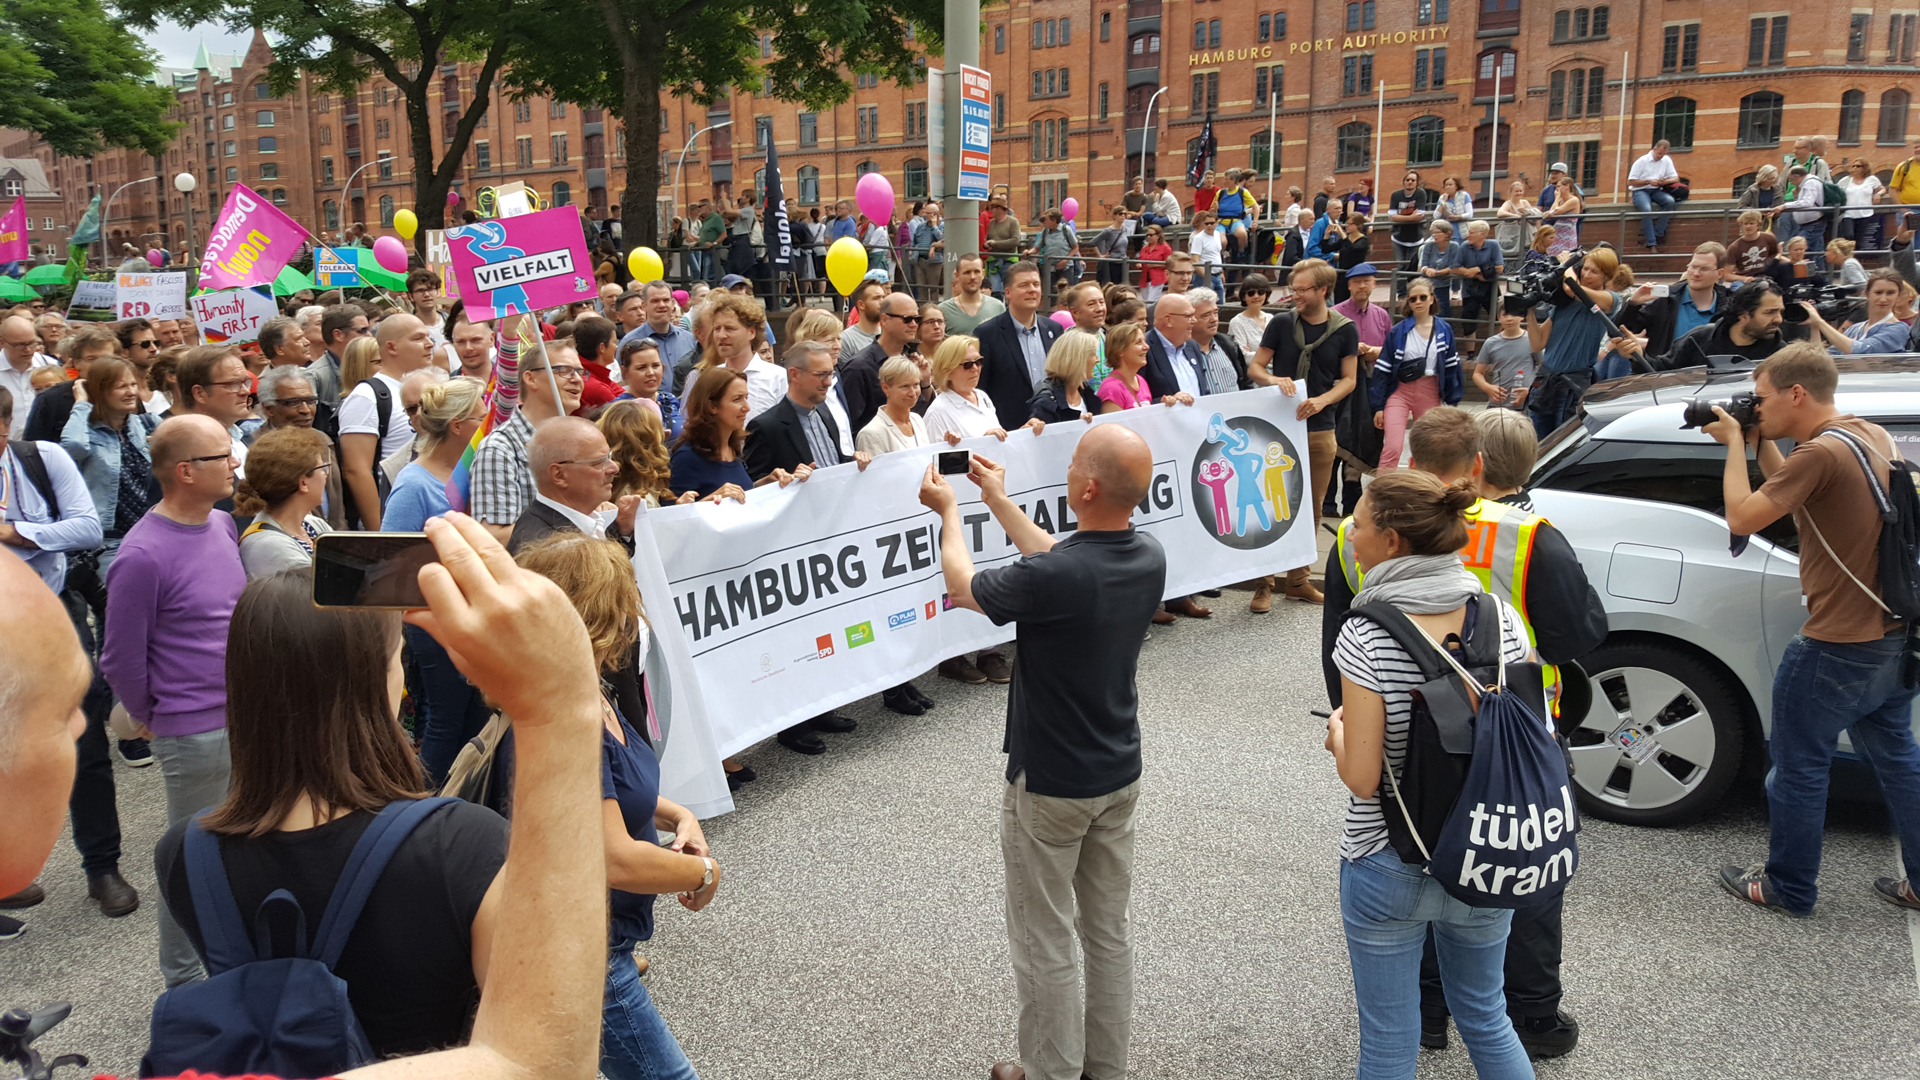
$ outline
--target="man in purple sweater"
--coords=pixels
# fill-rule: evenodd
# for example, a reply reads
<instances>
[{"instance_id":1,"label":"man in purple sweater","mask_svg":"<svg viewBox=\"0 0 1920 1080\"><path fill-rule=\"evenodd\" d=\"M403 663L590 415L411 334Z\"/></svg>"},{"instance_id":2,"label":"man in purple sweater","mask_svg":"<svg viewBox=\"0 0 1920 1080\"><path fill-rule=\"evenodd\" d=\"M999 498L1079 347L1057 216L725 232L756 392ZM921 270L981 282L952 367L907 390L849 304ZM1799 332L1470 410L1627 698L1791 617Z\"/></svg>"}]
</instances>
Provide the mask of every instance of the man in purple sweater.
<instances>
[{"instance_id":1,"label":"man in purple sweater","mask_svg":"<svg viewBox=\"0 0 1920 1080\"><path fill-rule=\"evenodd\" d=\"M245 584L234 521L214 504L233 495L236 459L228 431L206 416L186 415L168 419L148 438L152 467L162 489L162 499L128 531L109 571L106 629L100 660L101 671L134 720L148 729L164 780L169 824L223 801L228 787L229 761L226 727L225 652L231 615ZM197 954L163 905L160 920L160 967L169 988L205 976Z\"/></svg>"}]
</instances>

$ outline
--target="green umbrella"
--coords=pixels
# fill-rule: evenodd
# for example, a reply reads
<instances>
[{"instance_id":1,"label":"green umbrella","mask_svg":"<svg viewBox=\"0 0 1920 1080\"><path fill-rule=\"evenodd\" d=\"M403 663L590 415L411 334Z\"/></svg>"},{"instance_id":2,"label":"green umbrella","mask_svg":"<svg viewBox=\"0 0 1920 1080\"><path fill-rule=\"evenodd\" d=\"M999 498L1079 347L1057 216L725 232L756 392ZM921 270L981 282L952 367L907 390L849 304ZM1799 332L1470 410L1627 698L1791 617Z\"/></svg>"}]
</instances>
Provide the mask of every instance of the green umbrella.
<instances>
[{"instance_id":1,"label":"green umbrella","mask_svg":"<svg viewBox=\"0 0 1920 1080\"><path fill-rule=\"evenodd\" d=\"M305 275L291 266L286 266L279 274L273 283L272 292L278 296L288 296L304 290L310 291L314 289L312 281Z\"/></svg>"},{"instance_id":2,"label":"green umbrella","mask_svg":"<svg viewBox=\"0 0 1920 1080\"><path fill-rule=\"evenodd\" d=\"M6 277L0 277L0 300L29 301L38 298L38 294L31 288L17 279Z\"/></svg>"},{"instance_id":3,"label":"green umbrella","mask_svg":"<svg viewBox=\"0 0 1920 1080\"><path fill-rule=\"evenodd\" d=\"M380 266L371 256L371 252L367 252L366 257L359 259L358 268L360 276L367 284L397 291L405 291L405 275L393 273Z\"/></svg>"},{"instance_id":4,"label":"green umbrella","mask_svg":"<svg viewBox=\"0 0 1920 1080\"><path fill-rule=\"evenodd\" d=\"M66 265L49 263L34 267L25 274L24 281L27 285L44 286L62 285L65 281Z\"/></svg>"}]
</instances>

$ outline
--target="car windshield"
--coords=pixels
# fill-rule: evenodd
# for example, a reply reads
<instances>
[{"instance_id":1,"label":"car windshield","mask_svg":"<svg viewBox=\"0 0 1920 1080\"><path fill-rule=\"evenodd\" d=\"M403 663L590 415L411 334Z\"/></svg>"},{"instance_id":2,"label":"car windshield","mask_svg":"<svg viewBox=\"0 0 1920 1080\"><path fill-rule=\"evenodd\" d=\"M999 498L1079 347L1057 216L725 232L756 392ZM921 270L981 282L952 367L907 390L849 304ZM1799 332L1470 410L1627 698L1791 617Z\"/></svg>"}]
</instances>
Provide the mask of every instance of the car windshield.
<instances>
[{"instance_id":1,"label":"car windshield","mask_svg":"<svg viewBox=\"0 0 1920 1080\"><path fill-rule=\"evenodd\" d=\"M1534 486L1689 506L1724 518L1723 480L1727 452L1717 444L1652 442L1592 439L1589 432L1576 448L1570 447L1550 470L1536 473ZM1767 541L1793 552L1798 552L1798 540L1792 516L1784 516L1759 532ZM1749 461L1749 480L1756 491L1764 481L1755 462Z\"/></svg>"}]
</instances>

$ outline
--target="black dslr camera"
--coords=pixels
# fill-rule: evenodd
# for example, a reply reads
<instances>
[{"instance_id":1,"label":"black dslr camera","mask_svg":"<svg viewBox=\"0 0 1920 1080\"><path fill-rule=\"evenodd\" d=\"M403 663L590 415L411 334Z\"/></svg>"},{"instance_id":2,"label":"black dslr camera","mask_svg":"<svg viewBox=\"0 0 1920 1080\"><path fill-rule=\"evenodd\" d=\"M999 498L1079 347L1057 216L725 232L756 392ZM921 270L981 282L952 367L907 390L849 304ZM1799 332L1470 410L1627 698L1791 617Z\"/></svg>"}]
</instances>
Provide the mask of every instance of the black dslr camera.
<instances>
[{"instance_id":1,"label":"black dslr camera","mask_svg":"<svg viewBox=\"0 0 1920 1080\"><path fill-rule=\"evenodd\" d=\"M1735 395L1729 399L1716 401L1704 398L1695 398L1688 401L1683 412L1682 429L1701 428L1717 420L1713 410L1716 405L1737 421L1743 431L1750 430L1757 425L1757 398L1752 392Z\"/></svg>"},{"instance_id":2,"label":"black dslr camera","mask_svg":"<svg viewBox=\"0 0 1920 1080\"><path fill-rule=\"evenodd\" d=\"M1832 325L1838 326L1864 318L1865 304L1862 285L1821 285L1810 283L1796 283L1787 290L1783 321L1790 323L1806 323L1808 315L1800 305L1803 301L1813 303L1820 318Z\"/></svg>"}]
</instances>

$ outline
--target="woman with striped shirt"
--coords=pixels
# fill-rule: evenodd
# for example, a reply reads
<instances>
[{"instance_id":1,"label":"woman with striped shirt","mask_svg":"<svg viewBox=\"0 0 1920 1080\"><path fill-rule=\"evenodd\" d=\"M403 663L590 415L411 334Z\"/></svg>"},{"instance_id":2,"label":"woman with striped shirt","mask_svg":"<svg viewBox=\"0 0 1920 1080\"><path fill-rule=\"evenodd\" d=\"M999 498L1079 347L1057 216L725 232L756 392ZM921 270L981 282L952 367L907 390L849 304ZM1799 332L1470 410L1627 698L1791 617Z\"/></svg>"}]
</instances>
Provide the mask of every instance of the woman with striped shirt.
<instances>
[{"instance_id":1,"label":"woman with striped shirt","mask_svg":"<svg viewBox=\"0 0 1920 1080\"><path fill-rule=\"evenodd\" d=\"M1507 909L1473 908L1448 895L1423 867L1402 862L1389 844L1384 813L1397 813L1383 771L1404 766L1414 689L1424 681L1415 662L1387 632L1368 619L1347 620L1335 641L1334 662L1341 675L1343 706L1330 719L1325 747L1334 755L1340 777L1351 791L1341 846L1341 902L1362 1032L1357 1080L1413 1080L1420 1034L1419 971L1424 941L1432 927L1450 1008L1481 1080L1529 1080L1535 1075L1506 1012L1503 992L1505 947L1512 914ZM1353 547L1365 577L1354 607L1379 601L1394 606L1439 643L1458 638L1472 622L1473 604L1500 605L1502 654L1508 663L1524 661L1530 653L1524 625L1514 609L1484 592L1457 554L1467 541L1466 511L1477 499L1470 479L1448 486L1423 471L1395 470L1380 475L1364 492L1354 514Z\"/></svg>"}]
</instances>

